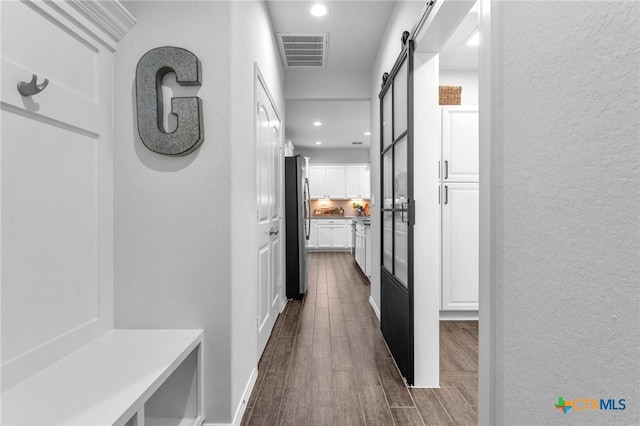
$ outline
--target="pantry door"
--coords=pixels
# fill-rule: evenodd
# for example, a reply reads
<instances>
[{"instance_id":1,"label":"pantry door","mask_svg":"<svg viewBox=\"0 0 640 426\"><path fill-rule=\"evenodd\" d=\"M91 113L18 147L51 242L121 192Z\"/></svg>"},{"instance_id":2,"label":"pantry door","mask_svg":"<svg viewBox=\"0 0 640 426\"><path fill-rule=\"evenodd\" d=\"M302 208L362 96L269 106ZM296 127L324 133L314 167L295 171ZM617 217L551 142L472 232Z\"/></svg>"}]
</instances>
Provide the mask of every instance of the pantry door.
<instances>
[{"instance_id":1,"label":"pantry door","mask_svg":"<svg viewBox=\"0 0 640 426\"><path fill-rule=\"evenodd\" d=\"M381 183L383 203L381 210L382 224L381 247L381 330L399 369L409 385L413 384L413 238L414 212L413 183L413 110L412 99L413 40L408 40L404 45L402 51L384 84L379 96L381 104Z\"/></svg>"},{"instance_id":2,"label":"pantry door","mask_svg":"<svg viewBox=\"0 0 640 426\"><path fill-rule=\"evenodd\" d=\"M270 336L281 306L283 285L281 216L282 186L282 162L283 164L281 137L282 132L281 121L259 70L256 67L255 92L256 101L255 105L256 175L257 202L258 240L257 255L258 259L258 320L258 358L260 357Z\"/></svg>"}]
</instances>

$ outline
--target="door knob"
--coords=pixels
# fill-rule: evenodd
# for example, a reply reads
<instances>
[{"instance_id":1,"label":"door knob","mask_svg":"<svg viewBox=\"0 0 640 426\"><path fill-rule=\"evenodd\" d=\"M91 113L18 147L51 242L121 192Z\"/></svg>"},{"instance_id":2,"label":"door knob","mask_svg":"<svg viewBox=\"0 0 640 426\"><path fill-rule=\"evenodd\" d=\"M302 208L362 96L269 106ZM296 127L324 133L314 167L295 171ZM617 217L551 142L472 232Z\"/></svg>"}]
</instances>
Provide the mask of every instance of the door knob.
<instances>
[{"instance_id":1,"label":"door knob","mask_svg":"<svg viewBox=\"0 0 640 426\"><path fill-rule=\"evenodd\" d=\"M277 235L278 235L279 231L280 230L276 227L271 227L273 228L270 228L269 234L270 236Z\"/></svg>"}]
</instances>

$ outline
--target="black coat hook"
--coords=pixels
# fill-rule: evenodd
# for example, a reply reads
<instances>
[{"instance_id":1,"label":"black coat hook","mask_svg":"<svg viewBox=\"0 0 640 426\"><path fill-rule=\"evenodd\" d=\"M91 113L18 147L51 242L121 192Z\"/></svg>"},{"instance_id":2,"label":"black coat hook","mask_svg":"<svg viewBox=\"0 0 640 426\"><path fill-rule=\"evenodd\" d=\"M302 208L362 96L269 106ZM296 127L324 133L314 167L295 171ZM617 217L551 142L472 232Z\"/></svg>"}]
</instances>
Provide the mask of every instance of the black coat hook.
<instances>
[{"instance_id":1,"label":"black coat hook","mask_svg":"<svg viewBox=\"0 0 640 426\"><path fill-rule=\"evenodd\" d=\"M20 81L17 86L18 91L22 96L26 97L31 96L37 94L46 88L49 82L46 78L43 83L39 85L37 83L37 75L33 73L32 80L28 83Z\"/></svg>"}]
</instances>

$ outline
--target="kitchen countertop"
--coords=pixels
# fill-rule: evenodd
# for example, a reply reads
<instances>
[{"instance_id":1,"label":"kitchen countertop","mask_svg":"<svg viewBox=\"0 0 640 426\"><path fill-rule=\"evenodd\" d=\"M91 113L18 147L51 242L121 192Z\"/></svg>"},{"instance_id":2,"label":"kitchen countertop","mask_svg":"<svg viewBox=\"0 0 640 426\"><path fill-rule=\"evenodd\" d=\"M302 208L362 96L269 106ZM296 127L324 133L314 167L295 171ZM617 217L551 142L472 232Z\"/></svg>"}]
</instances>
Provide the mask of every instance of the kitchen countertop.
<instances>
[{"instance_id":1,"label":"kitchen countertop","mask_svg":"<svg viewBox=\"0 0 640 426\"><path fill-rule=\"evenodd\" d=\"M354 216L356 217L351 217L351 218L354 222L363 224L364 225L370 225L371 219L370 217L366 216Z\"/></svg>"}]
</instances>

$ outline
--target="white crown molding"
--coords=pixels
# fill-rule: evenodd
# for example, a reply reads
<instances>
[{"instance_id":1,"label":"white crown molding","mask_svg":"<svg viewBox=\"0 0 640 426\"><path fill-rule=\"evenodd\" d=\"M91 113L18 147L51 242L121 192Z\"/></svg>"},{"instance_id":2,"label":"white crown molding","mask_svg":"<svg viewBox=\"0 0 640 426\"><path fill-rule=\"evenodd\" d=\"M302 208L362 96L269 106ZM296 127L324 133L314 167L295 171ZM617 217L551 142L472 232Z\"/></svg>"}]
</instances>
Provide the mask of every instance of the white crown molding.
<instances>
[{"instance_id":1,"label":"white crown molding","mask_svg":"<svg viewBox=\"0 0 640 426\"><path fill-rule=\"evenodd\" d=\"M90 21L116 43L121 40L131 28L135 25L136 21L129 11L117 0L65 0L68 4Z\"/></svg>"}]
</instances>

